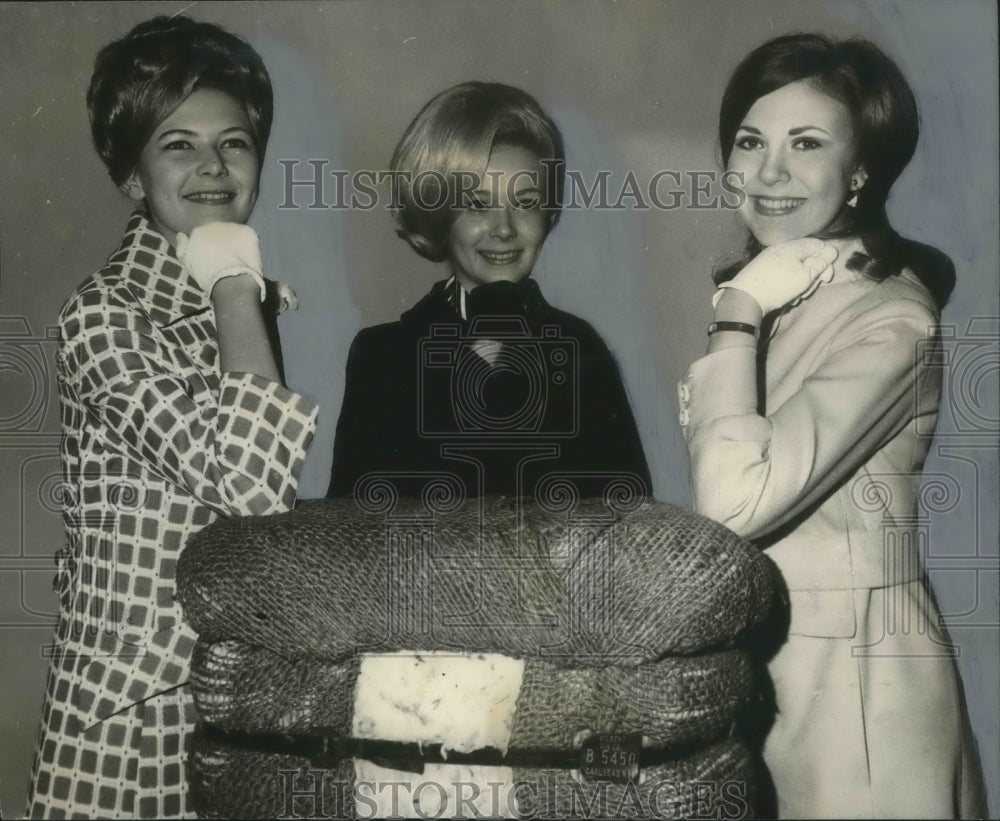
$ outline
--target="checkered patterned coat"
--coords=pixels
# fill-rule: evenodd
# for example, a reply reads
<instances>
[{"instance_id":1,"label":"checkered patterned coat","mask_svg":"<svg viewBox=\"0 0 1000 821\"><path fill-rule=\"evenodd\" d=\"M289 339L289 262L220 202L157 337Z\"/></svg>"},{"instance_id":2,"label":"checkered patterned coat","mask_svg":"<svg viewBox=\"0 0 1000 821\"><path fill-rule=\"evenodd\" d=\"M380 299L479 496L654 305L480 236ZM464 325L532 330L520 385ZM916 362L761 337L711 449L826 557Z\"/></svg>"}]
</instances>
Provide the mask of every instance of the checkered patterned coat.
<instances>
[{"instance_id":1,"label":"checkered patterned coat","mask_svg":"<svg viewBox=\"0 0 1000 821\"><path fill-rule=\"evenodd\" d=\"M188 536L220 516L261 515L289 509L295 501L298 474L315 427L316 404L263 377L244 373L220 373L214 313L209 297L184 271L166 240L138 212L130 220L122 243L105 267L84 282L62 310L59 379L63 433L64 513L68 544L59 554L56 588L59 599L59 617L34 785L37 799L39 765L71 762L68 728L86 729L130 706L185 683L194 637L174 597L175 564ZM81 761L69 768L79 773Z\"/></svg>"}]
</instances>

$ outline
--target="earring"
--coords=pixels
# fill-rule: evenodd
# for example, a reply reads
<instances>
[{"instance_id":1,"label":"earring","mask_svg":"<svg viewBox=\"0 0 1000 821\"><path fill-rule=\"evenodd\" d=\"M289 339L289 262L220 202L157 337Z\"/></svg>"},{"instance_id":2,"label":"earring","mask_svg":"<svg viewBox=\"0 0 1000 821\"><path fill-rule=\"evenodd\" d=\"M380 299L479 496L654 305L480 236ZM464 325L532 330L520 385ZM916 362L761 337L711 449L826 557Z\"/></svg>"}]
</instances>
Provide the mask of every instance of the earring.
<instances>
[{"instance_id":1,"label":"earring","mask_svg":"<svg viewBox=\"0 0 1000 821\"><path fill-rule=\"evenodd\" d=\"M136 201L143 199L143 194L141 186L134 176L124 182L121 186L121 191L129 198Z\"/></svg>"},{"instance_id":2,"label":"earring","mask_svg":"<svg viewBox=\"0 0 1000 821\"><path fill-rule=\"evenodd\" d=\"M852 208L856 208L858 203L859 190L861 187L861 183L856 177L851 179L850 190L854 192L851 197L847 200L846 205Z\"/></svg>"}]
</instances>

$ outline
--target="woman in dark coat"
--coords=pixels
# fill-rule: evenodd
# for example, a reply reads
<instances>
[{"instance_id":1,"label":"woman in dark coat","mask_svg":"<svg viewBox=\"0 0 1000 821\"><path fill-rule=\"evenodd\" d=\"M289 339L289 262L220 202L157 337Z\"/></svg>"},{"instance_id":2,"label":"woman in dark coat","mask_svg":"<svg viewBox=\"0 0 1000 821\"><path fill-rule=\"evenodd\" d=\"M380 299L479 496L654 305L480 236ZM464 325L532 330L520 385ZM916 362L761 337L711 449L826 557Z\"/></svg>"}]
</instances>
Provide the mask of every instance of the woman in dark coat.
<instances>
[{"instance_id":1,"label":"woman in dark coat","mask_svg":"<svg viewBox=\"0 0 1000 821\"><path fill-rule=\"evenodd\" d=\"M407 128L392 157L399 233L422 257L448 263L451 273L396 322L361 330L352 345L347 366L346 388L336 439L330 497L363 492L365 475L379 474L404 495L418 496L431 483L442 482L465 496L499 493L524 497L546 496L569 486L584 497L627 488L630 493L649 494L651 480L632 412L615 360L599 335L586 321L548 305L531 274L542 245L559 218L564 169L563 143L558 128L530 95L504 84L471 82L449 88L430 101Z\"/></svg>"}]
</instances>

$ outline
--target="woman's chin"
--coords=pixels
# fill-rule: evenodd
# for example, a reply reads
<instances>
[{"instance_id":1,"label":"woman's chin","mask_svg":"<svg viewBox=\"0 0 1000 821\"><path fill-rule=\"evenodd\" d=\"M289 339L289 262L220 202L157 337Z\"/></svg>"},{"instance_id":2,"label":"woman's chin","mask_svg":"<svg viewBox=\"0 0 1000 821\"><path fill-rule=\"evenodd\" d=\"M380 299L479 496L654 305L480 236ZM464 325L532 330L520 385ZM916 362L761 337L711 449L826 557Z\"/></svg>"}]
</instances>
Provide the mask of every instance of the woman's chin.
<instances>
[{"instance_id":1,"label":"woman's chin","mask_svg":"<svg viewBox=\"0 0 1000 821\"><path fill-rule=\"evenodd\" d=\"M821 233L823 229L809 230L806 226L791 224L761 224L759 220L745 225L759 244L765 247L772 246L795 240L801 239Z\"/></svg>"},{"instance_id":2,"label":"woman's chin","mask_svg":"<svg viewBox=\"0 0 1000 821\"><path fill-rule=\"evenodd\" d=\"M764 231L750 230L754 237L761 246L768 247L781 244L790 241L802 238L807 235L792 231L780 231L770 230Z\"/></svg>"},{"instance_id":3,"label":"woman's chin","mask_svg":"<svg viewBox=\"0 0 1000 821\"><path fill-rule=\"evenodd\" d=\"M751 233L759 244L764 247L768 247L796 240L812 237L818 238L838 246L854 245L858 240L858 235L854 233L830 237L826 236L830 231L837 230L831 227L809 231L760 231L751 229Z\"/></svg>"},{"instance_id":4,"label":"woman's chin","mask_svg":"<svg viewBox=\"0 0 1000 821\"><path fill-rule=\"evenodd\" d=\"M767 247L808 237L818 237L823 238L826 233L843 231L847 223L842 215L827 216L810 214L798 214L779 217L763 217L756 214L741 214L741 221L761 246Z\"/></svg>"},{"instance_id":5,"label":"woman's chin","mask_svg":"<svg viewBox=\"0 0 1000 821\"><path fill-rule=\"evenodd\" d=\"M786 219L761 217L752 213L740 212L740 221L760 245L767 247L802 237L806 235L796 221Z\"/></svg>"}]
</instances>

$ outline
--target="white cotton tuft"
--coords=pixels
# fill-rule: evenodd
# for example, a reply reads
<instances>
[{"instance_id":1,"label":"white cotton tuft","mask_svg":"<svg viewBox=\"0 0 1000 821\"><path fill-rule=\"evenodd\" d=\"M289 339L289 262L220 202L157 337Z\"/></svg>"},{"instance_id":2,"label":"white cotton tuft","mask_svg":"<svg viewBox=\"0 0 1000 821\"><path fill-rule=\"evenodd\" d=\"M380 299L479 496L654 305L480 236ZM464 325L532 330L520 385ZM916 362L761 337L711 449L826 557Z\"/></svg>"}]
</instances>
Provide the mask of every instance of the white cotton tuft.
<instances>
[{"instance_id":1,"label":"white cotton tuft","mask_svg":"<svg viewBox=\"0 0 1000 821\"><path fill-rule=\"evenodd\" d=\"M497 654L459 654L444 652L402 652L394 654L363 656L355 696L352 734L356 737L442 745L445 750L467 752L491 746L506 753L524 670L524 661Z\"/></svg>"}]
</instances>

